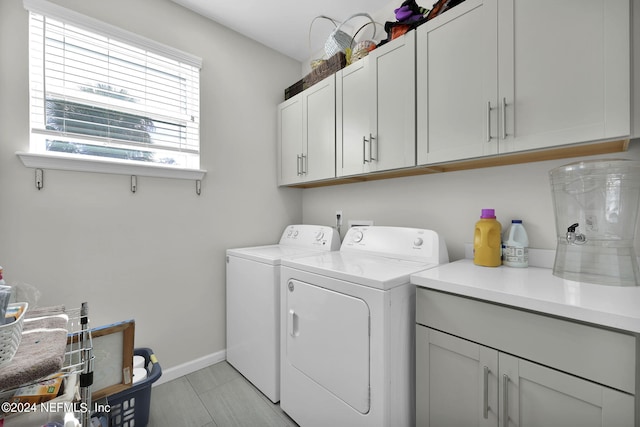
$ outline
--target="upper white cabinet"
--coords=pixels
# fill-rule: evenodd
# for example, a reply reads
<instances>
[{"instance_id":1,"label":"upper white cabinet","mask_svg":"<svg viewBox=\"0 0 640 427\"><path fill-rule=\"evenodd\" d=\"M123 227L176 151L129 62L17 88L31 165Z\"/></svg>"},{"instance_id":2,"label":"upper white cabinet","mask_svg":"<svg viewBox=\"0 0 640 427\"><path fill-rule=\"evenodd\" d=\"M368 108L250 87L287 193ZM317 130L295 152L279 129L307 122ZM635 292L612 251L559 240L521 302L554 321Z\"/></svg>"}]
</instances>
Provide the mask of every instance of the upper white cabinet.
<instances>
[{"instance_id":1,"label":"upper white cabinet","mask_svg":"<svg viewBox=\"0 0 640 427\"><path fill-rule=\"evenodd\" d=\"M363 173L415 166L415 32L412 31L372 51L367 57L361 59L337 73L337 146L336 167L338 176L358 175Z\"/></svg>"},{"instance_id":2,"label":"upper white cabinet","mask_svg":"<svg viewBox=\"0 0 640 427\"><path fill-rule=\"evenodd\" d=\"M375 49L366 56L280 105L278 110L279 152L279 184L304 187L334 183L452 170L457 166L485 167L493 160L523 159L540 160L539 151L546 151L553 159L625 151L629 138L640 136L640 114L631 114L633 106L640 102L640 73L631 73L640 65L640 0L469 0L462 3L404 35ZM521 153L516 156L496 156L510 153Z\"/></svg>"},{"instance_id":3,"label":"upper white cabinet","mask_svg":"<svg viewBox=\"0 0 640 427\"><path fill-rule=\"evenodd\" d=\"M278 106L277 115L278 149L278 184L283 185L299 182L301 178L300 171L300 156L302 152L303 143L302 118L302 94L300 93L287 100Z\"/></svg>"},{"instance_id":4,"label":"upper white cabinet","mask_svg":"<svg viewBox=\"0 0 640 427\"><path fill-rule=\"evenodd\" d=\"M497 0L468 0L421 26L417 30L417 122L418 164L434 163L498 153L497 141L491 139L490 134L496 132L497 124L496 103L498 78L497 71Z\"/></svg>"},{"instance_id":5,"label":"upper white cabinet","mask_svg":"<svg viewBox=\"0 0 640 427\"><path fill-rule=\"evenodd\" d=\"M468 0L417 29L417 115L418 165L583 142L627 137L631 134L630 7L628 0L571 0L560 2L545 0L534 2L523 0Z\"/></svg>"},{"instance_id":6,"label":"upper white cabinet","mask_svg":"<svg viewBox=\"0 0 640 427\"><path fill-rule=\"evenodd\" d=\"M628 137L631 132L630 4L629 0L570 0L562 1L544 0L533 2L525 0L499 1L498 18L499 43L498 47L499 71L499 129L493 136L499 138L500 152L509 152L595 140Z\"/></svg>"},{"instance_id":7,"label":"upper white cabinet","mask_svg":"<svg viewBox=\"0 0 640 427\"><path fill-rule=\"evenodd\" d=\"M335 76L332 75L304 91L287 100L278 106L278 185L288 185L321 180L335 177Z\"/></svg>"}]
</instances>

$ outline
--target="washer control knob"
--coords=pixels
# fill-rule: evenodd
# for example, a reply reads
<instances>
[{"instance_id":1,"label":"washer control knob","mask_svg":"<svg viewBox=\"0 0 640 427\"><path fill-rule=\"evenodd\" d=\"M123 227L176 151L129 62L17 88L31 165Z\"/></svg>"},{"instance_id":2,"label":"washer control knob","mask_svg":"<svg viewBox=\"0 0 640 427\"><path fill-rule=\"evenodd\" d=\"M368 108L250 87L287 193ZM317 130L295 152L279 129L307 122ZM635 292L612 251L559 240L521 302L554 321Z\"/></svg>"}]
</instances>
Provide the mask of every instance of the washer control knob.
<instances>
[{"instance_id":1,"label":"washer control knob","mask_svg":"<svg viewBox=\"0 0 640 427\"><path fill-rule=\"evenodd\" d=\"M354 233L353 240L356 243L358 243L362 241L363 237L364 237L362 232L360 231L358 231Z\"/></svg>"},{"instance_id":2,"label":"washer control knob","mask_svg":"<svg viewBox=\"0 0 640 427\"><path fill-rule=\"evenodd\" d=\"M423 239L418 237L418 238L415 239L413 243L414 243L414 246L421 246L423 243Z\"/></svg>"},{"instance_id":3,"label":"washer control knob","mask_svg":"<svg viewBox=\"0 0 640 427\"><path fill-rule=\"evenodd\" d=\"M321 241L324 236L324 232L320 231L319 230L316 234L315 239L317 241Z\"/></svg>"},{"instance_id":4,"label":"washer control knob","mask_svg":"<svg viewBox=\"0 0 640 427\"><path fill-rule=\"evenodd\" d=\"M293 234L294 237L297 237L299 233L298 230L295 230Z\"/></svg>"}]
</instances>

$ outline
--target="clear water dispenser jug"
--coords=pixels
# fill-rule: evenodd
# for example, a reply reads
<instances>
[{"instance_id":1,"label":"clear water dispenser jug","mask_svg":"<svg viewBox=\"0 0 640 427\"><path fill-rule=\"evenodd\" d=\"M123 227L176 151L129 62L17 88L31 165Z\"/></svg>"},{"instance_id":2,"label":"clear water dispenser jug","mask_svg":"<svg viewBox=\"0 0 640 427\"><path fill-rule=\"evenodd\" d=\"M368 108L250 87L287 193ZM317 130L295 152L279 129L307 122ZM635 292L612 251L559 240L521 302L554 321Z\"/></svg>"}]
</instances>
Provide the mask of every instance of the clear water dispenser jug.
<instances>
[{"instance_id":1,"label":"clear water dispenser jug","mask_svg":"<svg viewBox=\"0 0 640 427\"><path fill-rule=\"evenodd\" d=\"M557 246L553 274L566 279L599 284L621 286L640 286L640 273L634 245L640 198L640 162L628 160L612 160L579 161L550 171L550 176L556 224Z\"/></svg>"}]
</instances>

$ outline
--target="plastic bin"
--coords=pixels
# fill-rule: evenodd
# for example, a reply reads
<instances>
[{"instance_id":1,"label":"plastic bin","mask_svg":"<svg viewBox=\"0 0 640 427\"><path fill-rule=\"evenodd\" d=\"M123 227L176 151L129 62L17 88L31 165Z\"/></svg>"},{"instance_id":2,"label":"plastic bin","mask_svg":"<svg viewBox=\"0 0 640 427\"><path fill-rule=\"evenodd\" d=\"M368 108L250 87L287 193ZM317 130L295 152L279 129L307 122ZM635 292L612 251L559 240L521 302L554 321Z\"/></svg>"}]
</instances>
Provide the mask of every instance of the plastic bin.
<instances>
[{"instance_id":1,"label":"plastic bin","mask_svg":"<svg viewBox=\"0 0 640 427\"><path fill-rule=\"evenodd\" d=\"M148 372L147 378L133 385L127 390L108 396L107 401L110 407L109 418L109 427L144 427L148 425L151 399L151 385L158 380L162 374L161 367L156 358L152 350L148 348L139 348L134 350L134 354L145 357L145 367ZM149 371L149 363L152 362L152 366Z\"/></svg>"}]
</instances>

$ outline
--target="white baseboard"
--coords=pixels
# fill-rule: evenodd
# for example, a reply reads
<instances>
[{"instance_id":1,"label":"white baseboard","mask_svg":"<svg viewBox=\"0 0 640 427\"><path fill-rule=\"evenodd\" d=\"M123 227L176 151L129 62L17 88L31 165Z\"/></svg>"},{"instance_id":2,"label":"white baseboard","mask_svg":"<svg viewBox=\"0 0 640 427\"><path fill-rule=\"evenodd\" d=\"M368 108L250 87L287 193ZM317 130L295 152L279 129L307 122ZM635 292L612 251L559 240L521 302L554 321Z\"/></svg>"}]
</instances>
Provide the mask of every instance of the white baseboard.
<instances>
[{"instance_id":1,"label":"white baseboard","mask_svg":"<svg viewBox=\"0 0 640 427\"><path fill-rule=\"evenodd\" d=\"M221 351L201 357L197 359L166 369L163 368L161 377L152 385L155 386L165 383L204 368L220 362L226 360L226 350L221 350Z\"/></svg>"}]
</instances>

